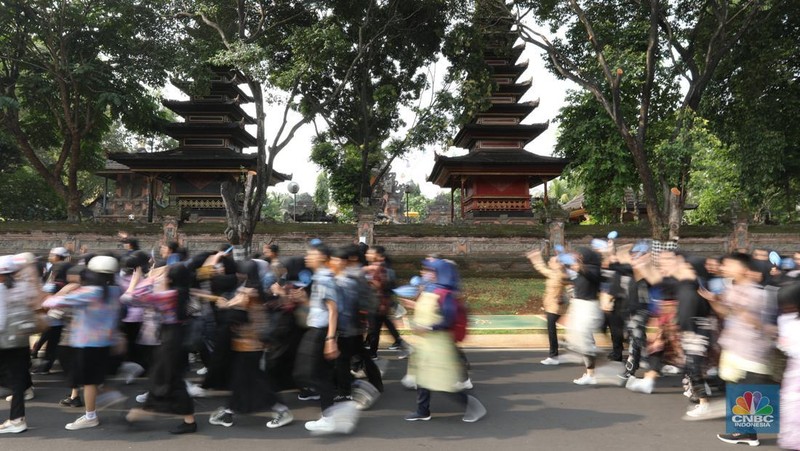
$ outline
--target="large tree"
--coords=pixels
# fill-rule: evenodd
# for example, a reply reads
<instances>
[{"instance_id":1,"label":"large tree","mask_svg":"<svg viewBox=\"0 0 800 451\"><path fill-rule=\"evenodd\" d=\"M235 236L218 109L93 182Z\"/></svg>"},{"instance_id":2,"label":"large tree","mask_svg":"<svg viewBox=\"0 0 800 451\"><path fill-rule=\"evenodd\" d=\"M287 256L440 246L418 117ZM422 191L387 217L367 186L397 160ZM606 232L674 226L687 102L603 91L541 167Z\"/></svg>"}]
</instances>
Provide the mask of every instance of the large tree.
<instances>
[{"instance_id":1,"label":"large tree","mask_svg":"<svg viewBox=\"0 0 800 451\"><path fill-rule=\"evenodd\" d=\"M325 106L317 109L328 128L318 136L311 159L329 173L333 199L342 206L355 206L369 201L373 189L387 172L394 159L430 140L441 127L435 109L424 102L435 104L437 100L423 100L423 94L435 88L436 77L431 66L439 56L455 2L448 0L399 0L354 2L347 0L333 0L327 3L330 9L330 21L336 32L331 34L333 55L314 77L303 81L298 87L303 94L303 103L313 107L349 74L351 78L339 95ZM353 68L349 63L360 47L351 45L363 41L365 36L374 36L375 42L365 49ZM402 111L411 112L414 117L412 124L403 120Z\"/></svg>"},{"instance_id":2,"label":"large tree","mask_svg":"<svg viewBox=\"0 0 800 451\"><path fill-rule=\"evenodd\" d=\"M77 222L81 205L80 171L93 168L102 158L101 141L113 120L118 117L131 129L147 130L158 126L157 103L147 86L161 86L165 81L170 62L172 34L169 24L161 14L164 2L157 0L126 2L107 0L2 0L0 4L0 125L7 134L13 137L20 151L39 175L66 202L68 219Z\"/></svg>"},{"instance_id":3,"label":"large tree","mask_svg":"<svg viewBox=\"0 0 800 451\"><path fill-rule=\"evenodd\" d=\"M499 0L484 0L499 14L508 14L515 19L521 39L543 50L554 73L575 83L591 95L609 119L631 157L640 182L654 239L677 238L682 217L692 160L691 147L682 146L691 135L691 129L710 83L719 73L721 62L740 46L747 31L759 26L772 16L780 0L722 0L696 1L692 0L582 1L547 1L519 0L509 7ZM682 95L671 104L669 97L675 94L661 80L673 80L678 77L683 79ZM654 136L653 129L669 130L668 137ZM654 114L654 108L664 109L660 118ZM544 30L535 25L532 21L542 25Z\"/></svg>"},{"instance_id":4,"label":"large tree","mask_svg":"<svg viewBox=\"0 0 800 451\"><path fill-rule=\"evenodd\" d=\"M743 36L741 44L732 49L730 56L722 61L718 75L711 82L705 95L706 101L701 108L701 115L709 120L708 128L729 147L719 155L720 162L710 162L711 166L724 171L723 178L736 189L732 196L743 210L750 212L752 220L758 222L795 220L800 190L800 130L794 122L796 113L800 108L800 56L796 46L800 39L800 2L784 2L775 6L773 14L760 26L749 29ZM716 187L712 184L704 186L703 194L710 197ZM717 203L716 214L726 213L730 206Z\"/></svg>"},{"instance_id":5,"label":"large tree","mask_svg":"<svg viewBox=\"0 0 800 451\"><path fill-rule=\"evenodd\" d=\"M265 200L267 186L272 176L275 157L291 143L298 130L310 121L331 102L338 99L354 71L354 66L376 37L366 30L357 41L347 43L353 52L343 56L331 47L340 43L330 37L339 32L326 2L312 2L293 0L239 0L226 3L209 0L173 0L171 10L182 21L186 38L181 43L195 58L195 65L187 65L181 81L188 89L202 90L208 64L233 68L243 73L255 102L257 127L257 169L240 180L223 183L221 191L225 205L228 225L226 235L230 242L248 249ZM347 67L341 77L314 98L300 102L301 84L306 83L330 63ZM283 105L283 114L271 121L278 129L271 137L267 136L265 101L273 101ZM288 113L294 109L301 113L301 119L292 121ZM331 59L335 56L344 57L346 61Z\"/></svg>"}]
</instances>

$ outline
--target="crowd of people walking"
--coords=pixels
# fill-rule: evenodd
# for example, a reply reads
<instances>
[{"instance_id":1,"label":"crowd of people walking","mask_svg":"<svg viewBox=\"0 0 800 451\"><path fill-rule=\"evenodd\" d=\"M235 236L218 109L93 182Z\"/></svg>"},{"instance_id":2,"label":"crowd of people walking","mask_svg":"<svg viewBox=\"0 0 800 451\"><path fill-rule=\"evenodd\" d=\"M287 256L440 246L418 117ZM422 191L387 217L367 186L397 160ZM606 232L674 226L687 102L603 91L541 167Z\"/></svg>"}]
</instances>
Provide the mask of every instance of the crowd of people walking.
<instances>
[{"instance_id":1,"label":"crowd of people walking","mask_svg":"<svg viewBox=\"0 0 800 451\"><path fill-rule=\"evenodd\" d=\"M487 412L475 396L464 391L472 386L464 369L465 355L457 348L458 331L467 327L455 264L433 255L423 262L419 280L400 307L395 296L396 277L384 248L352 245L333 249L318 239L310 241L305 255L280 258L278 245L265 246L264 253L235 262L230 245L222 245L218 251L190 255L176 243L163 244L159 256L141 251L136 239L125 237L123 254L72 255L63 247L53 248L45 262L29 252L0 258L0 385L9 388L10 418L0 425L0 434L24 432L29 425L24 402L35 397L31 374L49 374L58 362L69 394L59 404L84 410L82 415L64 426L71 431L99 426L101 409L127 400L106 381L109 375L119 375L127 382L147 376L149 390L135 397L138 404L124 418L132 424L166 414L183 419L169 430L176 435L198 431L193 398L205 395L212 390L228 393L223 404L208 420L211 425L233 427L235 416L263 412L273 414L267 428L281 428L293 422L295 417L281 398L289 390L298 390L298 400L319 402L320 417L303 425L313 434L350 433L356 428L361 410L370 409L384 389L377 353L381 328L386 325L395 338L391 347L410 363L405 385L417 390L417 408L405 418L409 421L430 420L431 391L452 393L465 406L464 422L478 422ZM414 309L412 324L418 336L415 353L400 336L391 319L407 310ZM199 386L187 381L192 356L201 362Z\"/></svg>"},{"instance_id":2,"label":"crowd of people walking","mask_svg":"<svg viewBox=\"0 0 800 451\"><path fill-rule=\"evenodd\" d=\"M536 270L547 278L544 305L548 322L550 354L541 364L559 365L558 319L565 313L568 348L581 356L586 371L572 382L578 385L620 385L635 393L652 394L660 375L682 375L688 406L683 419L688 421L724 419L727 413L725 396L726 384L780 385L780 426L779 445L786 449L800 449L800 321L800 251L784 258L772 250L757 249L751 253L741 250L718 257L701 257L678 250L673 244L656 248L645 241L618 247L616 231L604 239L593 239L589 245L569 252L560 247L547 262L540 251L532 251L527 255ZM595 375L598 352L593 334L609 329L612 347L606 359L624 364L616 378L602 380ZM760 444L757 432L721 433L717 436L722 442L755 446ZM627 357L622 354L627 343Z\"/></svg>"},{"instance_id":3,"label":"crowd of people walking","mask_svg":"<svg viewBox=\"0 0 800 451\"><path fill-rule=\"evenodd\" d=\"M207 420L211 425L231 427L237 416L269 411L268 429L288 426L295 419L284 398L295 390L300 400L319 402L320 417L303 425L312 434L353 433L362 410L371 408L385 388L377 351L382 327L387 326L393 338L390 348L409 360L403 386L416 390L416 408L404 418L409 421L430 421L433 392L447 393L464 408L463 422L478 422L488 412L472 391L468 360L459 345L468 328L466 303L456 263L434 254L421 261L418 275L407 284L400 283L384 247L355 244L333 249L320 240L311 240L304 255L282 257L277 245L264 246L264 252L236 262L230 245L215 251L190 254L177 243L165 243L158 254L142 252L135 238L125 237L125 252L74 255L64 247L53 248L45 260L30 253L0 256L0 385L9 389L10 418L0 425L0 434L24 432L35 419L26 417L25 401L35 397L32 377L61 367L66 395L60 404L83 412L64 426L73 431L99 426L101 409L127 399L106 380L115 373L127 382L147 377L148 390L136 397L137 405L124 416L131 424L165 414L181 418L169 431L179 435L198 431L193 397L203 396L211 390L224 390L224 402ZM537 272L546 279L543 307L548 329L549 353L542 365L564 364L557 328L564 316L569 353L579 356L584 369L572 382L583 387L610 383L640 394L652 394L661 375L683 374L687 407L685 421L725 418L724 394L727 384L781 385L780 447L800 450L800 252L784 257L766 250L738 251L719 257L700 257L646 241L620 246L614 233L571 251L557 245L549 257L537 250L527 255ZM758 434L737 432L717 435L725 443L759 444ZM392 320L408 313L414 340L404 341ZM594 340L597 332L609 331L612 347L604 360ZM191 359L199 362L200 385L187 382ZM606 360L620 369L610 380L597 373Z\"/></svg>"}]
</instances>

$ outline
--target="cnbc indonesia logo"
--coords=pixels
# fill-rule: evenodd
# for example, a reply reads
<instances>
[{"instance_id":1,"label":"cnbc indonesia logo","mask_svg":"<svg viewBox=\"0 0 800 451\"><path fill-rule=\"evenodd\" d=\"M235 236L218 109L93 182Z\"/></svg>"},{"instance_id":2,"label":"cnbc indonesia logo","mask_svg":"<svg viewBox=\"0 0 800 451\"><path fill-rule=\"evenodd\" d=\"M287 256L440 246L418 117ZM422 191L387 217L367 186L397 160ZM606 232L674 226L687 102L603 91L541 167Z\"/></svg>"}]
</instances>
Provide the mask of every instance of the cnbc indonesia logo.
<instances>
[{"instance_id":1,"label":"cnbc indonesia logo","mask_svg":"<svg viewBox=\"0 0 800 451\"><path fill-rule=\"evenodd\" d=\"M758 391L747 391L736 399L736 404L731 410L732 414L731 420L735 427L740 428L762 428L771 427L775 419L773 414L774 410L770 403L770 399L764 396Z\"/></svg>"}]
</instances>

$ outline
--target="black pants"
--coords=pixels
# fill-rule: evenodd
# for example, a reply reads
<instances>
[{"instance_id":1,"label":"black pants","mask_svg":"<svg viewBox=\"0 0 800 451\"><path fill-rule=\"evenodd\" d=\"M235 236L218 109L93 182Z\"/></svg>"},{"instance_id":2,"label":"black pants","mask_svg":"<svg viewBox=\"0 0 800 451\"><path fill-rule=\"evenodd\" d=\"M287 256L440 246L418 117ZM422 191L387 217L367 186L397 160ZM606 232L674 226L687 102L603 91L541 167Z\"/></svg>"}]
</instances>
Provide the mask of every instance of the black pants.
<instances>
[{"instance_id":1,"label":"black pants","mask_svg":"<svg viewBox=\"0 0 800 451\"><path fill-rule=\"evenodd\" d=\"M304 335L299 346L294 371L294 377L298 386L313 388L320 396L321 408L323 412L333 405L333 401L336 388L335 381L335 360L326 360L324 356L324 349L327 333L327 328L310 328Z\"/></svg>"},{"instance_id":2,"label":"black pants","mask_svg":"<svg viewBox=\"0 0 800 451\"><path fill-rule=\"evenodd\" d=\"M549 357L556 358L559 354L559 345L557 333L557 321L560 319L561 315L553 313L546 313L549 345Z\"/></svg>"},{"instance_id":3,"label":"black pants","mask_svg":"<svg viewBox=\"0 0 800 451\"><path fill-rule=\"evenodd\" d=\"M417 413L426 416L430 415L431 391L424 388L418 388L417 393ZM457 392L455 393L445 393L452 397L466 409L468 400L466 392Z\"/></svg>"},{"instance_id":4,"label":"black pants","mask_svg":"<svg viewBox=\"0 0 800 451\"><path fill-rule=\"evenodd\" d=\"M357 347L361 344L362 340L358 336L348 337L340 337L336 340L340 354L335 361L336 373L336 387L337 395L342 396L349 396L351 392L353 377L351 373L351 360L358 352Z\"/></svg>"},{"instance_id":5,"label":"black pants","mask_svg":"<svg viewBox=\"0 0 800 451\"><path fill-rule=\"evenodd\" d=\"M632 375L637 371L640 365L643 349L646 349L647 343L646 331L647 323L650 317L650 313L646 308L641 308L634 313L628 322L629 338L630 342L628 360L625 362L626 372Z\"/></svg>"},{"instance_id":6,"label":"black pants","mask_svg":"<svg viewBox=\"0 0 800 451\"><path fill-rule=\"evenodd\" d=\"M388 318L386 314L375 314L370 316L368 337L367 338L370 349L370 353L371 357L376 357L380 338L380 332L384 324L386 325L387 329L391 334L396 342L402 341L400 335L392 321Z\"/></svg>"},{"instance_id":7,"label":"black pants","mask_svg":"<svg viewBox=\"0 0 800 451\"><path fill-rule=\"evenodd\" d=\"M608 327L611 336L612 346L611 360L621 361L624 347L624 332L625 324L621 312L615 311L604 312L605 320L604 328Z\"/></svg>"},{"instance_id":8,"label":"black pants","mask_svg":"<svg viewBox=\"0 0 800 451\"><path fill-rule=\"evenodd\" d=\"M227 407L238 413L243 414L271 410L278 401L277 395L272 390L266 373L259 368L264 353L260 351L250 352L243 352L233 351L233 372L231 384L232 391Z\"/></svg>"},{"instance_id":9,"label":"black pants","mask_svg":"<svg viewBox=\"0 0 800 451\"><path fill-rule=\"evenodd\" d=\"M145 368L145 364L140 351L140 346L136 343L142 326L142 322L123 322L121 325L121 329L126 338L127 344L127 352L125 359L130 362L134 362Z\"/></svg>"},{"instance_id":10,"label":"black pants","mask_svg":"<svg viewBox=\"0 0 800 451\"><path fill-rule=\"evenodd\" d=\"M9 419L15 420L25 416L24 392L32 385L29 369L30 363L30 356L28 347L5 349L0 349L0 384L12 390L12 396Z\"/></svg>"},{"instance_id":11,"label":"black pants","mask_svg":"<svg viewBox=\"0 0 800 451\"><path fill-rule=\"evenodd\" d=\"M706 381L705 374L705 369L707 362L707 357L711 342L712 327L713 323L706 317L701 318L693 318L694 330L683 332L681 341L686 361L685 368L686 374L689 378L691 385L692 392L699 398L707 398L708 394L705 388Z\"/></svg>"},{"instance_id":12,"label":"black pants","mask_svg":"<svg viewBox=\"0 0 800 451\"><path fill-rule=\"evenodd\" d=\"M31 353L31 357L35 358L42 347L45 347L45 353L44 360L40 369L49 371L52 367L57 358L57 349L63 330L64 325L60 325L56 326L51 326L43 333L35 344Z\"/></svg>"},{"instance_id":13,"label":"black pants","mask_svg":"<svg viewBox=\"0 0 800 451\"><path fill-rule=\"evenodd\" d=\"M384 389L380 370L370 356L370 351L364 348L364 338L362 334L356 337L357 340L356 351L349 367L355 371L363 369L367 377L368 382L374 386L378 391L382 393Z\"/></svg>"}]
</instances>

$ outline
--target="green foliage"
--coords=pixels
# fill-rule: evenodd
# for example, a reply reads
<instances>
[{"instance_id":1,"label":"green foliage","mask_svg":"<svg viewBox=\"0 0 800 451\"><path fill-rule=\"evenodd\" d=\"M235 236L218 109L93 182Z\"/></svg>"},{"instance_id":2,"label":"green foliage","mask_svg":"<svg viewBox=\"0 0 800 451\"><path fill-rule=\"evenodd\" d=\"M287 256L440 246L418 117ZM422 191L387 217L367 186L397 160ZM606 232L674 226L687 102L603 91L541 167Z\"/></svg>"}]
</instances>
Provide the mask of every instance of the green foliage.
<instances>
[{"instance_id":1,"label":"green foliage","mask_svg":"<svg viewBox=\"0 0 800 451\"><path fill-rule=\"evenodd\" d=\"M283 205L291 199L290 195L285 193L281 193L273 191L270 191L266 193L264 204L261 211L261 218L267 221L282 222L284 219L284 212Z\"/></svg>"},{"instance_id":2,"label":"green foliage","mask_svg":"<svg viewBox=\"0 0 800 451\"><path fill-rule=\"evenodd\" d=\"M333 1L328 3L330 14L322 20L323 25L297 35L293 41L293 49L307 55L300 68L292 65L290 80L295 80L301 69L304 74L296 88L302 93L300 111L321 114L329 127L317 140L311 159L329 174L333 199L339 206L360 204L361 199L370 197L373 187L392 160L438 135L442 124L430 110L419 107L418 102L422 94L431 87L432 80L422 70L435 61L447 28L450 0L390 0L385 2L370 1L358 6L350 1ZM416 109L421 126L410 131L405 138L392 137L393 132L414 124L405 124L400 113L403 108ZM341 84L347 77L351 77L350 82Z\"/></svg>"},{"instance_id":3,"label":"green foliage","mask_svg":"<svg viewBox=\"0 0 800 451\"><path fill-rule=\"evenodd\" d=\"M156 97L146 86L162 86L174 60L173 46L175 42L171 23L162 13L166 1L150 0L131 2L77 0L68 2L52 2L44 0L6 1L0 11L0 74L0 127L13 137L27 158L42 177L67 203L70 219L77 220L81 194L79 171L95 169L102 158L102 140L114 120L119 118L129 130L150 132L161 123Z\"/></svg>"},{"instance_id":4,"label":"green foliage","mask_svg":"<svg viewBox=\"0 0 800 451\"><path fill-rule=\"evenodd\" d=\"M566 183L583 186L585 208L594 221L602 223L616 222L619 218L618 210L624 206L624 189L637 189L640 183L630 152L626 147L610 118L602 112L600 105L588 93L570 92L567 98L568 105L562 109L557 118L561 131L555 149L555 153L571 160L569 166L565 169L563 178ZM550 197L556 197L553 193L549 192Z\"/></svg>"},{"instance_id":5,"label":"green foliage","mask_svg":"<svg viewBox=\"0 0 800 451\"><path fill-rule=\"evenodd\" d=\"M550 68L556 75L574 81L585 91L572 94L561 116L563 133L559 139L559 152L575 158L572 169L581 168L575 176L586 189L586 205L602 221L609 220L609 208L618 204L624 188L641 189L649 210L654 238L666 238L667 233L676 233L684 201L665 197L672 186L687 192L694 153L704 143L693 143L694 113L706 105L711 80L728 78L742 72L742 62L754 53L745 42L773 21L791 22L787 8L797 17L797 2L739 1L699 2L688 0L641 2L606 1L602 2L518 0L513 6L521 16L529 16L549 30L549 37L523 23L518 24L524 40L546 51ZM785 31L779 36L772 36L773 41L786 42L787 55L797 39L788 38ZM736 94L717 98L725 102L736 99ZM761 95L762 90L750 90L754 96ZM681 77L686 86L678 84Z\"/></svg>"},{"instance_id":6,"label":"green foliage","mask_svg":"<svg viewBox=\"0 0 800 451\"><path fill-rule=\"evenodd\" d=\"M358 187L361 180L361 150L354 145L348 144L341 146L337 143L317 141L312 145L311 160L323 168L328 173L329 187L332 201L340 207L351 207L359 204L359 192ZM373 152L373 159L378 158ZM376 165L377 161L371 164Z\"/></svg>"},{"instance_id":7,"label":"green foliage","mask_svg":"<svg viewBox=\"0 0 800 451\"><path fill-rule=\"evenodd\" d=\"M772 13L766 23L747 32L732 53L721 65L720 75L713 80L706 95L708 102L703 106L702 114L710 120L709 126L730 148L722 157L733 168L726 181L737 186L736 198L742 209L749 211L754 221L786 222L798 219L796 209L800 192L800 131L795 122L796 113L800 107L800 85L797 77L800 67L796 43L800 40L800 4L796 2L777 2L772 8Z\"/></svg>"},{"instance_id":8,"label":"green foliage","mask_svg":"<svg viewBox=\"0 0 800 451\"><path fill-rule=\"evenodd\" d=\"M0 197L0 218L7 220L62 220L66 218L66 206L64 202L42 179L30 166L22 166L11 172L3 174L0 178L0 193L4 193Z\"/></svg>"},{"instance_id":9,"label":"green foliage","mask_svg":"<svg viewBox=\"0 0 800 451\"><path fill-rule=\"evenodd\" d=\"M325 172L321 172L317 177L315 190L313 199L316 206L324 212L327 212L330 201L330 190L328 178Z\"/></svg>"}]
</instances>

